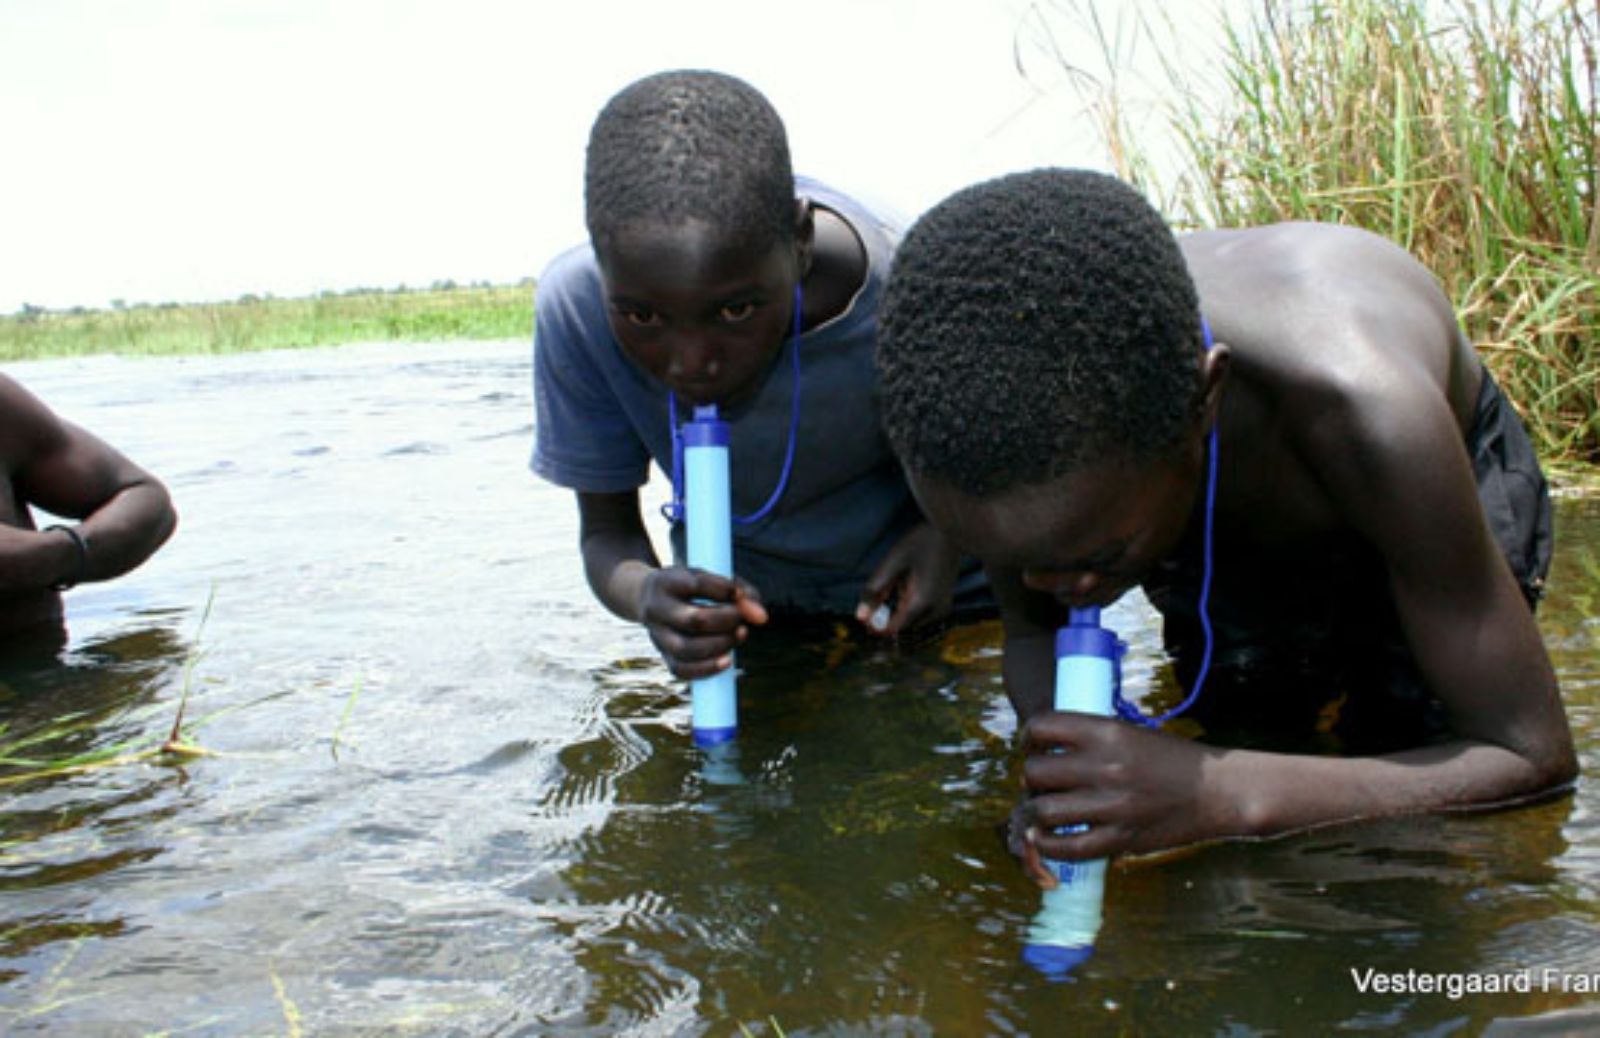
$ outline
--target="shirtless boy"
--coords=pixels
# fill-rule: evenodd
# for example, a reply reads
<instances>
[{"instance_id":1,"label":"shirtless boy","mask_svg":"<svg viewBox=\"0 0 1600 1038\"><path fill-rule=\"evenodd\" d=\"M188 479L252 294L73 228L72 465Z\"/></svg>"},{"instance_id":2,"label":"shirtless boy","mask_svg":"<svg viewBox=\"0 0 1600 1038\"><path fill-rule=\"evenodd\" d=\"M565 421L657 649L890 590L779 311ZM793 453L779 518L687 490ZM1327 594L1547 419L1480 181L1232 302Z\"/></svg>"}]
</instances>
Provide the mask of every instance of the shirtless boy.
<instances>
[{"instance_id":1,"label":"shirtless boy","mask_svg":"<svg viewBox=\"0 0 1600 1038\"><path fill-rule=\"evenodd\" d=\"M63 419L13 379L0 374L0 561L0 646L57 649L64 641L61 591L80 583L114 578L140 565L164 543L176 526L176 516L165 488L157 479L91 433ZM30 506L77 523L36 526Z\"/></svg>"},{"instance_id":2,"label":"shirtless boy","mask_svg":"<svg viewBox=\"0 0 1600 1038\"><path fill-rule=\"evenodd\" d=\"M1257 836L1369 816L1502 804L1557 790L1577 769L1564 709L1533 613L1550 555L1547 489L1520 422L1467 343L1436 280L1400 248L1370 233L1335 226L1295 224L1174 236L1139 194L1116 179L1085 171L1043 170L1000 178L959 192L920 218L899 251L882 312L878 357L887 431L926 516L958 546L984 560L1005 621L1005 684L1022 722L1030 798L1014 818L1013 838L1026 860L1094 858L1227 837ZM1223 746L1115 720L1051 711L1051 635L1070 607L1106 605L1138 585L1160 612L1180 683L1189 689L1212 651L1197 709L1240 712L1262 732ZM1322 726L1336 741L1315 746L1283 734Z\"/></svg>"}]
</instances>

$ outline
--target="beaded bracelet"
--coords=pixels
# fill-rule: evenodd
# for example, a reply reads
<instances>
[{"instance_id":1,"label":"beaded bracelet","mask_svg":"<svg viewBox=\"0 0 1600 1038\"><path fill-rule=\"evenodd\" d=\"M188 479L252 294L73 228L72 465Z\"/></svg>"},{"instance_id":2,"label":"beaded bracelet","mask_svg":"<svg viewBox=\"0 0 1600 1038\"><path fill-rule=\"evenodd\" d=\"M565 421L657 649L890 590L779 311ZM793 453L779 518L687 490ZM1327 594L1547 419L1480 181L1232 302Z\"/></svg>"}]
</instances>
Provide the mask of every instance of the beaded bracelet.
<instances>
[{"instance_id":1,"label":"beaded bracelet","mask_svg":"<svg viewBox=\"0 0 1600 1038\"><path fill-rule=\"evenodd\" d=\"M75 528L64 525L57 524L45 527L42 532L60 531L66 533L77 548L78 562L71 576L52 585L53 590L64 591L77 585L87 573L88 565L88 549L85 539Z\"/></svg>"}]
</instances>

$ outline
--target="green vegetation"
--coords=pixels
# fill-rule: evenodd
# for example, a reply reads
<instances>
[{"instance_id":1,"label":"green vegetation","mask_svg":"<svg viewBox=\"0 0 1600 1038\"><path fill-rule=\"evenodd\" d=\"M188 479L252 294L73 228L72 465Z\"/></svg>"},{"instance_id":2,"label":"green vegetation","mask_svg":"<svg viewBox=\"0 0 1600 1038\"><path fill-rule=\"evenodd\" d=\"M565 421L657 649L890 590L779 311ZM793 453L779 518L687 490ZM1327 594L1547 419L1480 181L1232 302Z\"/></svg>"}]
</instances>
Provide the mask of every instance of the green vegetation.
<instances>
[{"instance_id":1,"label":"green vegetation","mask_svg":"<svg viewBox=\"0 0 1600 1038\"><path fill-rule=\"evenodd\" d=\"M26 306L19 315L0 317L0 361L104 353L147 355L224 353L376 341L436 341L456 339L526 338L532 332L532 285L458 287L446 282L425 290L363 290L296 299L243 297L237 301L211 304L119 306L109 310L50 311Z\"/></svg>"},{"instance_id":2,"label":"green vegetation","mask_svg":"<svg viewBox=\"0 0 1600 1038\"><path fill-rule=\"evenodd\" d=\"M1282 220L1317 220L1362 226L1404 245L1437 273L1486 362L1520 407L1542 453L1550 458L1600 463L1600 223L1595 206L1600 180L1596 111L1600 6L1564 0L1260 0L1253 16L1223 23L1223 54L1217 68L1194 68L1195 51L1165 26L1143 20L1132 34L1108 29L1092 7L1075 12L1100 41L1108 68L1099 76L1068 66L1076 84L1089 86L1104 145L1120 173L1159 199L1178 225L1243 226ZM1157 87L1167 101L1151 135L1126 97L1128 59L1147 42L1165 56Z\"/></svg>"},{"instance_id":3,"label":"green vegetation","mask_svg":"<svg viewBox=\"0 0 1600 1038\"><path fill-rule=\"evenodd\" d=\"M1260 0L1253 16L1223 24L1223 50L1216 67L1197 65L1198 50L1171 26L1143 22L1134 34L1107 27L1090 0L1064 1L1101 43L1106 69L1098 78L1067 62L1067 48L1046 48L1079 85L1091 84L1104 144L1119 173L1154 195L1179 226L1238 226L1301 218L1363 226L1403 244L1436 272L1489 366L1519 406L1545 457L1600 464L1600 143L1596 117L1600 6L1563 0ZM532 326L530 286L347 293L295 300L249 299L214 305L142 306L69 314L32 309L0 320L0 360L89 353L209 353L364 341L524 337ZM1142 44L1165 56L1157 89L1167 101L1158 132L1132 123L1137 108L1123 95Z\"/></svg>"},{"instance_id":4,"label":"green vegetation","mask_svg":"<svg viewBox=\"0 0 1600 1038\"><path fill-rule=\"evenodd\" d=\"M82 752L55 753L49 747L92 739L110 719L103 711L68 711L57 715L42 727L12 736L9 721L0 721L0 788L128 765L151 762L175 763L216 755L186 738L185 716L191 696L194 668L201 655L199 644L216 598L213 586L198 624L193 644L183 664L181 692L175 719L165 740L158 742L149 737L140 737ZM125 718L137 712L118 704L110 713ZM0 860L8 844L0 841Z\"/></svg>"}]
</instances>

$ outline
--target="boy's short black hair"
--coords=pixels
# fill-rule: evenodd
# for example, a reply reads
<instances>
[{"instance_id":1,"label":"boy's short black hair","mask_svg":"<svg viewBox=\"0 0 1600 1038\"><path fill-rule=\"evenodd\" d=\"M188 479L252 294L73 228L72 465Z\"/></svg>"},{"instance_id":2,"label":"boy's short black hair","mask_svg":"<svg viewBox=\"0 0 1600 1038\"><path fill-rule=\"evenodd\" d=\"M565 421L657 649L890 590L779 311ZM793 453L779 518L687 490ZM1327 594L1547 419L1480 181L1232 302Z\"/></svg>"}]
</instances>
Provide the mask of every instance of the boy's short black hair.
<instances>
[{"instance_id":1,"label":"boy's short black hair","mask_svg":"<svg viewBox=\"0 0 1600 1038\"><path fill-rule=\"evenodd\" d=\"M938 479L965 493L984 496L1052 479L1100 458L1143 460L1177 446L1201 404L1201 331L1196 290L1175 239L1159 214L1134 189L1107 175L1078 170L1044 169L1002 177L961 190L916 221L897 253L880 313L878 361L883 419L892 446L909 471Z\"/></svg>"},{"instance_id":2,"label":"boy's short black hair","mask_svg":"<svg viewBox=\"0 0 1600 1038\"><path fill-rule=\"evenodd\" d=\"M634 82L612 98L597 117L588 142L585 183L586 221L595 249L604 254L617 230L643 221L671 225L693 217L730 229L741 243L762 246L792 240L795 227L795 189L785 127L776 111L761 93L738 78L710 71L686 70L659 73Z\"/></svg>"}]
</instances>

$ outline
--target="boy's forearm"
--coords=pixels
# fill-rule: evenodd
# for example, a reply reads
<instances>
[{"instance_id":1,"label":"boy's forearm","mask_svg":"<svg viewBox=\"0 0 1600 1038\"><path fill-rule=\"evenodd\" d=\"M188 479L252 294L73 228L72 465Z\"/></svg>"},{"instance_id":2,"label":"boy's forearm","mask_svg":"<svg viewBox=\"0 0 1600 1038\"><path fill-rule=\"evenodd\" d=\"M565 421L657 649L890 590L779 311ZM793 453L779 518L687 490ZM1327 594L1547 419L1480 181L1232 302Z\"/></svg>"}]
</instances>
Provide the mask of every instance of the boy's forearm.
<instances>
[{"instance_id":1,"label":"boy's forearm","mask_svg":"<svg viewBox=\"0 0 1600 1038\"><path fill-rule=\"evenodd\" d=\"M46 529L37 531L25 528L5 526L0 528L0 598L34 593L83 578L81 553L75 540L63 532Z\"/></svg>"},{"instance_id":2,"label":"boy's forearm","mask_svg":"<svg viewBox=\"0 0 1600 1038\"><path fill-rule=\"evenodd\" d=\"M612 613L626 620L637 622L642 618L640 605L645 580L659 565L652 545L634 538L598 534L583 538L582 547L586 578L597 599Z\"/></svg>"},{"instance_id":3,"label":"boy's forearm","mask_svg":"<svg viewBox=\"0 0 1600 1038\"><path fill-rule=\"evenodd\" d=\"M177 520L164 487L152 481L128 485L78 522L48 522L39 531L25 530L8 531L6 549L0 556L0 591L11 593L70 587L83 582L107 580L128 572L149 558L171 535Z\"/></svg>"},{"instance_id":4,"label":"boy's forearm","mask_svg":"<svg viewBox=\"0 0 1600 1038\"><path fill-rule=\"evenodd\" d=\"M1034 633L1007 636L1002 663L1002 669L1005 691L1016 713L1019 729L1037 714L1054 708L1054 663L1053 634Z\"/></svg>"},{"instance_id":5,"label":"boy's forearm","mask_svg":"<svg viewBox=\"0 0 1600 1038\"><path fill-rule=\"evenodd\" d=\"M1202 826L1210 837L1268 836L1329 824L1390 815L1503 806L1558 790L1531 762L1500 746L1464 741L1379 757L1347 758L1277 754L1243 750L1211 750L1200 770Z\"/></svg>"},{"instance_id":6,"label":"boy's forearm","mask_svg":"<svg viewBox=\"0 0 1600 1038\"><path fill-rule=\"evenodd\" d=\"M126 486L81 522L77 530L85 545L84 570L79 580L106 580L124 574L144 562L170 537L176 526L176 514L163 484L149 480Z\"/></svg>"},{"instance_id":7,"label":"boy's forearm","mask_svg":"<svg viewBox=\"0 0 1600 1038\"><path fill-rule=\"evenodd\" d=\"M1047 597L1025 589L1019 572L988 566L986 571L991 589L999 604L1005 635L1002 669L1005 688L1022 728L1036 714L1053 709L1055 675L1054 642L1056 627L1066 618L1066 609Z\"/></svg>"}]
</instances>

